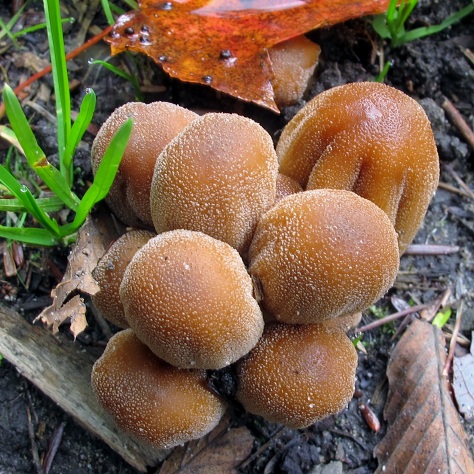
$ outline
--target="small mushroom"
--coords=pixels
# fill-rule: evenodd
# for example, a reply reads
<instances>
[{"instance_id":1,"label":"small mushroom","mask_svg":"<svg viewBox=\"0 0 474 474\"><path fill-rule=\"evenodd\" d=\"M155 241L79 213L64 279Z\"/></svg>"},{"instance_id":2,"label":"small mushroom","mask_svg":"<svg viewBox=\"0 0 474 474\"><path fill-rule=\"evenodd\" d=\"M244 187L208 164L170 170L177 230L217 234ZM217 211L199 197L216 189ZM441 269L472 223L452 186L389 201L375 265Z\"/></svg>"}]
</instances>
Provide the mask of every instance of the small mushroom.
<instances>
[{"instance_id":1,"label":"small mushroom","mask_svg":"<svg viewBox=\"0 0 474 474\"><path fill-rule=\"evenodd\" d=\"M105 200L114 213L127 225L139 227L152 228L153 224L150 211L149 197L152 178L156 160L163 149L185 126L197 117L195 113L179 106L165 102L156 102L148 104L136 102L130 102L116 109L101 127L94 141L91 154L92 168L95 173L109 144L112 137L120 127L129 117L133 117L134 122L132 132L112 187Z\"/></svg>"},{"instance_id":2,"label":"small mushroom","mask_svg":"<svg viewBox=\"0 0 474 474\"><path fill-rule=\"evenodd\" d=\"M282 199L282 198L295 193L302 192L303 190L299 183L294 179L280 173L278 173L276 183L276 189L275 204Z\"/></svg>"},{"instance_id":3,"label":"small mushroom","mask_svg":"<svg viewBox=\"0 0 474 474\"><path fill-rule=\"evenodd\" d=\"M119 295L119 288L126 268L134 255L154 234L144 230L133 230L121 236L121 237L114 242L98 263L92 274L100 288L99 292L91 296L92 303L102 317L122 328L130 327L125 318L124 310Z\"/></svg>"},{"instance_id":4,"label":"small mushroom","mask_svg":"<svg viewBox=\"0 0 474 474\"><path fill-rule=\"evenodd\" d=\"M277 44L268 50L274 76L271 82L273 87L275 101L280 108L294 104L300 100L308 86L308 82L313 74L318 62L320 51L320 47L316 44L304 36L299 36Z\"/></svg>"},{"instance_id":5,"label":"small mushroom","mask_svg":"<svg viewBox=\"0 0 474 474\"><path fill-rule=\"evenodd\" d=\"M207 388L205 371L181 369L171 366L154 355L136 336L130 328L118 333L109 340L105 351L92 368L92 388L101 405L111 414L120 429L160 449L169 448L203 436L213 429L219 422L226 409L226 403Z\"/></svg>"},{"instance_id":6,"label":"small mushroom","mask_svg":"<svg viewBox=\"0 0 474 474\"><path fill-rule=\"evenodd\" d=\"M351 330L356 328L359 324L362 318L362 312L358 312L356 313L350 314L331 319L326 320L321 323L324 326L328 328L334 328L342 330L347 333Z\"/></svg>"},{"instance_id":7,"label":"small mushroom","mask_svg":"<svg viewBox=\"0 0 474 474\"><path fill-rule=\"evenodd\" d=\"M214 369L222 368L234 362L251 350L261 336L263 329L263 317L258 304L252 294L252 281L239 254L227 244L199 232L184 230L176 230L161 234L151 239L135 255L125 272L120 290L120 296L124 306L126 319L141 340L160 358L178 367Z\"/></svg>"},{"instance_id":8,"label":"small mushroom","mask_svg":"<svg viewBox=\"0 0 474 474\"><path fill-rule=\"evenodd\" d=\"M254 229L261 215L274 204L278 163L271 137L260 125L249 119L235 114L209 113L195 120L164 149L155 167L151 192L151 207L154 225L157 233L180 228L202 232L227 243L243 254L247 252Z\"/></svg>"},{"instance_id":9,"label":"small mushroom","mask_svg":"<svg viewBox=\"0 0 474 474\"><path fill-rule=\"evenodd\" d=\"M250 261L249 272L255 280L266 308L278 321L293 324L304 324L315 323L364 310L380 298L394 282L399 267L399 256L396 234L386 214L371 202L350 191L340 190L313 190L291 195L284 198L265 214L259 222L249 251Z\"/></svg>"},{"instance_id":10,"label":"small mushroom","mask_svg":"<svg viewBox=\"0 0 474 474\"><path fill-rule=\"evenodd\" d=\"M388 215L398 234L400 253L404 251L414 237L421 224L430 201L437 187L439 176L439 161L435 142L429 121L422 107L406 94L392 87L375 82L363 82L344 85L325 91L306 104L287 125L283 131L277 146L281 172L296 179L305 189L318 189L327 188L351 190L378 205Z\"/></svg>"},{"instance_id":11,"label":"small mushroom","mask_svg":"<svg viewBox=\"0 0 474 474\"><path fill-rule=\"evenodd\" d=\"M332 329L317 324L311 325L290 325L274 323L266 326L263 336L254 349L236 364L238 385L236 397L248 412L261 416L271 422L284 424L292 428L304 428L327 416L337 413L344 409L353 395L357 362L357 354L351 341L342 330Z\"/></svg>"}]
</instances>

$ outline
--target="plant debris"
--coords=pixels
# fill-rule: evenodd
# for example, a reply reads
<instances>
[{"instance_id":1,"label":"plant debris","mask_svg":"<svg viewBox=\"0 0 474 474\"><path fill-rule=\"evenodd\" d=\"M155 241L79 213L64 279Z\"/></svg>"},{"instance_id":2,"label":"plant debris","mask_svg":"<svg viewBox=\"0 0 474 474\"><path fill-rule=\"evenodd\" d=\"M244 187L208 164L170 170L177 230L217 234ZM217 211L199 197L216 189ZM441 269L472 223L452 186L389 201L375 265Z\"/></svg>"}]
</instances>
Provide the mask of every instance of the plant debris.
<instances>
[{"instance_id":1,"label":"plant debris","mask_svg":"<svg viewBox=\"0 0 474 474\"><path fill-rule=\"evenodd\" d=\"M273 71L267 49L281 42L322 26L327 26L353 18L380 13L387 8L388 0L347 1L309 0L296 2L260 0L243 1L199 0L158 2L154 0L141 0L137 11L129 12L119 18L108 40L111 45L112 54L128 51L140 52L149 56L159 63L168 74L183 81L203 84L246 101L250 101L278 112L272 85Z\"/></svg>"},{"instance_id":2,"label":"plant debris","mask_svg":"<svg viewBox=\"0 0 474 474\"><path fill-rule=\"evenodd\" d=\"M377 473L388 472L406 473L415 471L419 473L446 472L474 472L474 463L467 447L467 440L456 409L451 400L446 378L443 374L446 360L444 339L440 330L427 322L417 320L410 325L392 353L387 372L389 383L389 392L384 414L389 425L386 435L374 450L379 462Z\"/></svg>"}]
</instances>

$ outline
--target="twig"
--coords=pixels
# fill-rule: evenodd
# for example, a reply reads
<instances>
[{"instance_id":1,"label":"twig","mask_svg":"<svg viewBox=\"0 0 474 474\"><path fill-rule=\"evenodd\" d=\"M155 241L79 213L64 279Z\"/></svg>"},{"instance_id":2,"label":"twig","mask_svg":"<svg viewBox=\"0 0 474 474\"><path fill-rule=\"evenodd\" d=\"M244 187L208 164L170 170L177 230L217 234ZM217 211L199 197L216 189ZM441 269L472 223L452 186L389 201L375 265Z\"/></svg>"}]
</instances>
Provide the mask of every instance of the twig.
<instances>
[{"instance_id":1,"label":"twig","mask_svg":"<svg viewBox=\"0 0 474 474\"><path fill-rule=\"evenodd\" d=\"M33 425L30 408L26 404L26 412L28 424L28 434L30 439L31 447L31 451L33 459L33 463L37 474L44 474L42 466L40 460L38 452L38 448L36 443L34 430Z\"/></svg>"},{"instance_id":2,"label":"twig","mask_svg":"<svg viewBox=\"0 0 474 474\"><path fill-rule=\"evenodd\" d=\"M444 96L444 100L442 104L443 109L451 121L459 131L469 145L474 149L474 133L473 131L466 122L460 113L451 101Z\"/></svg>"},{"instance_id":3,"label":"twig","mask_svg":"<svg viewBox=\"0 0 474 474\"><path fill-rule=\"evenodd\" d=\"M474 193L466 184L460 177L456 171L450 166L448 166L450 165L446 166L447 171L450 173L460 186L466 193L471 199L474 199Z\"/></svg>"},{"instance_id":4,"label":"twig","mask_svg":"<svg viewBox=\"0 0 474 474\"><path fill-rule=\"evenodd\" d=\"M461 195L466 197L470 197L470 194L461 189L459 189L447 183L441 182L439 182L438 185L439 188L446 190L453 193Z\"/></svg>"},{"instance_id":5,"label":"twig","mask_svg":"<svg viewBox=\"0 0 474 474\"><path fill-rule=\"evenodd\" d=\"M333 428L328 430L329 432L339 436L342 436L347 438L350 439L357 444L363 449L368 452L370 452L370 450L363 442L359 440L355 437L348 433L338 429Z\"/></svg>"},{"instance_id":6,"label":"twig","mask_svg":"<svg viewBox=\"0 0 474 474\"><path fill-rule=\"evenodd\" d=\"M447 376L449 372L452 362L454 355L455 348L457 343L457 338L460 330L462 318L463 308L463 300L461 300L458 310L457 309L455 324L452 337L450 342L448 355L443 369L443 376Z\"/></svg>"},{"instance_id":7,"label":"twig","mask_svg":"<svg viewBox=\"0 0 474 474\"><path fill-rule=\"evenodd\" d=\"M429 304L420 304L392 314L361 327L356 331L361 332L366 332L373 329L398 319L409 314L411 314L427 308L429 307Z\"/></svg>"},{"instance_id":8,"label":"twig","mask_svg":"<svg viewBox=\"0 0 474 474\"><path fill-rule=\"evenodd\" d=\"M113 26L109 26L100 33L90 39L82 45L72 51L66 55L66 60L68 61L79 55L86 50L100 41L111 31ZM14 92L17 96L21 92L27 87L33 83L46 75L52 71L52 66L50 65L32 76L22 83L17 86L14 90ZM0 120L5 114L5 108L3 102L0 105Z\"/></svg>"},{"instance_id":9,"label":"twig","mask_svg":"<svg viewBox=\"0 0 474 474\"><path fill-rule=\"evenodd\" d=\"M445 306L452 294L452 290L449 286L443 293L440 298L435 301L435 302L431 304L424 310L420 313L421 318L427 321L432 321L441 308Z\"/></svg>"},{"instance_id":10,"label":"twig","mask_svg":"<svg viewBox=\"0 0 474 474\"><path fill-rule=\"evenodd\" d=\"M240 470L245 468L255 459L262 453L272 445L287 429L286 427L282 427L273 434L270 439L261 446L252 454L237 467Z\"/></svg>"},{"instance_id":11,"label":"twig","mask_svg":"<svg viewBox=\"0 0 474 474\"><path fill-rule=\"evenodd\" d=\"M405 255L446 255L460 252L460 246L440 245L433 245L415 244L411 244L405 251Z\"/></svg>"},{"instance_id":12,"label":"twig","mask_svg":"<svg viewBox=\"0 0 474 474\"><path fill-rule=\"evenodd\" d=\"M43 466L44 474L49 474L53 461L62 440L63 435L66 424L65 422L62 422L53 434L48 450L43 461Z\"/></svg>"}]
</instances>

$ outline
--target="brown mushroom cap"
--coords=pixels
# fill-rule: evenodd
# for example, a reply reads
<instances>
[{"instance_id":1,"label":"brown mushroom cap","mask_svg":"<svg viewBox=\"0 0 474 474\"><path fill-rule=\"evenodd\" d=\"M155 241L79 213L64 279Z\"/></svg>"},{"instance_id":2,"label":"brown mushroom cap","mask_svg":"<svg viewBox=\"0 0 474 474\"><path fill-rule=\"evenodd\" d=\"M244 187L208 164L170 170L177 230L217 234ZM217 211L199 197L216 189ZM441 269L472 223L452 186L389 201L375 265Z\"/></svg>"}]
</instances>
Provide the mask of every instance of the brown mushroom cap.
<instances>
[{"instance_id":1,"label":"brown mushroom cap","mask_svg":"<svg viewBox=\"0 0 474 474\"><path fill-rule=\"evenodd\" d=\"M276 190L275 203L276 203L286 196L300 192L304 191L303 190L299 183L294 179L280 173L278 173L276 183Z\"/></svg>"},{"instance_id":2,"label":"brown mushroom cap","mask_svg":"<svg viewBox=\"0 0 474 474\"><path fill-rule=\"evenodd\" d=\"M121 237L114 242L98 263L92 274L94 278L100 287L100 291L94 295L91 295L91 299L98 312L106 319L120 327L125 328L129 327L125 317L123 306L120 300L119 293L119 289L125 270L135 253L151 238L156 234L142 230L133 230L121 236Z\"/></svg>"},{"instance_id":3,"label":"brown mushroom cap","mask_svg":"<svg viewBox=\"0 0 474 474\"><path fill-rule=\"evenodd\" d=\"M262 127L252 120L234 114L210 113L195 120L172 141L164 150L156 164L151 193L151 206L154 225L157 233L180 228L202 232L227 243L245 255L258 219L274 202L278 164L271 137Z\"/></svg>"},{"instance_id":4,"label":"brown mushroom cap","mask_svg":"<svg viewBox=\"0 0 474 474\"><path fill-rule=\"evenodd\" d=\"M324 320L362 311L379 299L393 283L398 272L399 258L396 234L386 214L374 204L350 191L340 190L313 190L287 196L264 214L258 225L249 252L250 259L249 274L258 281L263 297L263 303L278 321L293 324L317 323Z\"/></svg>"},{"instance_id":5,"label":"brown mushroom cap","mask_svg":"<svg viewBox=\"0 0 474 474\"><path fill-rule=\"evenodd\" d=\"M101 405L112 415L120 429L160 449L168 448L205 435L217 425L225 411L227 405L206 387L206 373L202 370L177 369L156 357L136 336L132 330L128 329L117 334L111 338L102 356L94 365L92 371L92 387Z\"/></svg>"},{"instance_id":6,"label":"brown mushroom cap","mask_svg":"<svg viewBox=\"0 0 474 474\"><path fill-rule=\"evenodd\" d=\"M320 47L304 36L299 36L277 44L268 50L274 76L271 82L273 87L275 101L280 108L294 104L301 99L308 86L308 82L313 74L318 62L320 51Z\"/></svg>"},{"instance_id":7,"label":"brown mushroom cap","mask_svg":"<svg viewBox=\"0 0 474 474\"><path fill-rule=\"evenodd\" d=\"M130 102L120 107L114 111L100 129L94 141L91 154L92 168L95 173L112 138L119 128L129 117L133 117L134 122L132 132L114 182L106 200L107 204L118 217L129 226L153 228L150 210L149 197L152 178L156 161L163 148L189 123L197 117L195 113L179 106L165 102L156 102L148 104L136 102Z\"/></svg>"},{"instance_id":8,"label":"brown mushroom cap","mask_svg":"<svg viewBox=\"0 0 474 474\"><path fill-rule=\"evenodd\" d=\"M157 355L164 360L179 367L217 369L227 366L249 352L261 336L263 329L263 318L258 304L252 295L252 281L238 252L227 244L199 232L183 230L176 230L161 234L151 240L137 252L126 270L120 290L120 296L124 306L126 319L142 341Z\"/></svg>"},{"instance_id":9,"label":"brown mushroom cap","mask_svg":"<svg viewBox=\"0 0 474 474\"><path fill-rule=\"evenodd\" d=\"M320 325L286 325L277 323L266 326L263 336L255 348L236 365L238 384L236 397L249 412L263 417L268 421L284 424L293 428L304 428L327 416L337 413L345 407L353 395L357 362L357 354L350 340L342 330L330 329Z\"/></svg>"},{"instance_id":10,"label":"brown mushroom cap","mask_svg":"<svg viewBox=\"0 0 474 474\"><path fill-rule=\"evenodd\" d=\"M355 313L337 317L338 318L329 319L321 322L322 325L328 328L334 328L342 330L347 333L349 331L356 328L359 324L362 318L362 312L357 312L359 313Z\"/></svg>"},{"instance_id":11,"label":"brown mushroom cap","mask_svg":"<svg viewBox=\"0 0 474 474\"><path fill-rule=\"evenodd\" d=\"M439 159L429 120L419 104L401 91L375 81L349 84L325 91L306 104L288 124L283 131L277 147L281 172L294 178L306 189L334 188L351 190L375 203L387 213L398 234L401 254L413 239L423 219L430 201L436 189L439 177Z\"/></svg>"}]
</instances>

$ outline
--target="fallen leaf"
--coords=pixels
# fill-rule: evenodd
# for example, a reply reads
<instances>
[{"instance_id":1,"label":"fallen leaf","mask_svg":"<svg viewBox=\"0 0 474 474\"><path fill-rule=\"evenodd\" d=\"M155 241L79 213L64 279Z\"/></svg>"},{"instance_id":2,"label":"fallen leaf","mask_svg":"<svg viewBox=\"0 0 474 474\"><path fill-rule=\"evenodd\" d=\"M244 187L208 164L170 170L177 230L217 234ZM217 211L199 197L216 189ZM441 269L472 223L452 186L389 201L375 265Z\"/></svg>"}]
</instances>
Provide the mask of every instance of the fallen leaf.
<instances>
[{"instance_id":1,"label":"fallen leaf","mask_svg":"<svg viewBox=\"0 0 474 474\"><path fill-rule=\"evenodd\" d=\"M459 474L474 473L474 463L467 447L466 437L457 412L450 397L446 379L442 374L446 359L445 342L441 330L424 321L416 320L407 329L392 354L387 371L389 382L389 393L384 415L389 424L386 435L374 450L379 463L377 473L387 472L408 473L442 473Z\"/></svg>"},{"instance_id":2,"label":"fallen leaf","mask_svg":"<svg viewBox=\"0 0 474 474\"><path fill-rule=\"evenodd\" d=\"M231 427L228 414L221 421L209 434L198 440L192 441L183 446L174 449L172 454L162 465L159 474L172 474L176 473L187 474L199 473L214 474L233 474L237 471L237 467L250 455L253 445L254 438L246 427Z\"/></svg>"},{"instance_id":3,"label":"fallen leaf","mask_svg":"<svg viewBox=\"0 0 474 474\"><path fill-rule=\"evenodd\" d=\"M66 271L61 282L52 290L51 294L53 301L51 305L43 310L37 318L35 318L52 327L53 334L57 332L60 325L67 321L71 322L71 331L75 337L87 327L86 310L83 298L78 293L85 293L92 295L99 291L99 287L92 276L92 272L98 261L104 254L112 242L118 238L123 232L123 227L114 220L110 213L102 212L94 217L89 216L79 231L77 240L68 258L68 263Z\"/></svg>"},{"instance_id":4,"label":"fallen leaf","mask_svg":"<svg viewBox=\"0 0 474 474\"><path fill-rule=\"evenodd\" d=\"M474 333L473 331L472 336L470 353L460 357L454 357L453 372L453 389L457 404L460 412L464 415L465 419L470 420L474 418Z\"/></svg>"},{"instance_id":5,"label":"fallen leaf","mask_svg":"<svg viewBox=\"0 0 474 474\"><path fill-rule=\"evenodd\" d=\"M140 0L138 11L133 11L119 17L109 38L112 54L128 51L140 52L149 56L162 66L167 73L183 81L203 84L246 101L250 101L278 112L275 102L272 84L273 72L267 48L319 27L326 26L354 18L384 12L390 0L262 0L176 0L172 1Z\"/></svg>"}]
</instances>

